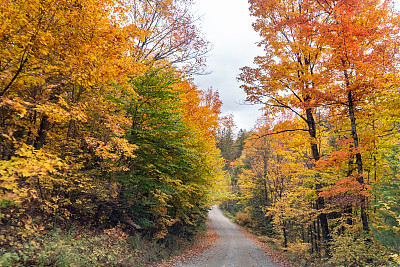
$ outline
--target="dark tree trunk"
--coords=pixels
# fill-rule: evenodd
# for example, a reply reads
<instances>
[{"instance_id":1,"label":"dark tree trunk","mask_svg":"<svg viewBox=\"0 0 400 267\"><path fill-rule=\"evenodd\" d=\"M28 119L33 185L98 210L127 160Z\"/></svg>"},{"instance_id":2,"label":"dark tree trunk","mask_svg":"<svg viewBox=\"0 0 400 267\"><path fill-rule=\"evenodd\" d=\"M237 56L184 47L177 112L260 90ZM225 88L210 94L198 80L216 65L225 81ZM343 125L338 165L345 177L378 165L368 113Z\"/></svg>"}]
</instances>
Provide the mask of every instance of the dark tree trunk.
<instances>
[{"instance_id":1,"label":"dark tree trunk","mask_svg":"<svg viewBox=\"0 0 400 267\"><path fill-rule=\"evenodd\" d=\"M269 205L268 189L267 184L267 180L266 182L268 175L268 159L266 153L266 151L264 151L263 156L263 173L263 184L265 192L264 191L265 201L266 205Z\"/></svg>"},{"instance_id":2,"label":"dark tree trunk","mask_svg":"<svg viewBox=\"0 0 400 267\"><path fill-rule=\"evenodd\" d=\"M320 159L320 155L316 141L316 125L311 107L306 110L306 115L309 133L311 140L310 144L311 148L312 157L315 162ZM328 241L330 238L327 214L322 211L318 216L320 223L322 231L322 236L324 241ZM316 201L316 206L317 210L322 210L325 206L325 201L323 197L318 197ZM315 185L317 196L322 186L318 181Z\"/></svg>"},{"instance_id":3,"label":"dark tree trunk","mask_svg":"<svg viewBox=\"0 0 400 267\"><path fill-rule=\"evenodd\" d=\"M48 117L47 115L43 115L41 121L39 128L38 135L36 139L34 144L34 148L38 150L42 148L45 142L48 130L50 129L50 125L51 125L48 119Z\"/></svg>"},{"instance_id":4,"label":"dark tree trunk","mask_svg":"<svg viewBox=\"0 0 400 267\"><path fill-rule=\"evenodd\" d=\"M309 235L311 246L311 254L315 253L314 252L314 242L312 230L311 225L309 225Z\"/></svg>"},{"instance_id":5,"label":"dark tree trunk","mask_svg":"<svg viewBox=\"0 0 400 267\"><path fill-rule=\"evenodd\" d=\"M359 141L357 133L357 128L355 115L354 110L354 103L351 90L349 90L348 95L348 102L349 116L351 124L351 131L353 140L353 144L356 151L357 151L355 155L358 175L357 176L357 181L362 185L364 185L363 170L362 158L361 154L358 150L359 145ZM363 230L367 232L369 231L368 218L366 211L366 200L364 196L362 196L361 205L360 204L361 213L361 217L363 228ZM347 84L348 84L348 80L347 73L346 71L345 74L347 80Z\"/></svg>"},{"instance_id":6,"label":"dark tree trunk","mask_svg":"<svg viewBox=\"0 0 400 267\"><path fill-rule=\"evenodd\" d=\"M313 237L315 241L314 244L315 242L315 250L318 255L320 254L319 244L317 229L316 225L317 225L316 221L313 222L313 228L312 226L313 232Z\"/></svg>"},{"instance_id":7,"label":"dark tree trunk","mask_svg":"<svg viewBox=\"0 0 400 267\"><path fill-rule=\"evenodd\" d=\"M283 225L283 230L284 244L284 248L287 248L287 235L286 226L286 222L284 222Z\"/></svg>"},{"instance_id":8,"label":"dark tree trunk","mask_svg":"<svg viewBox=\"0 0 400 267\"><path fill-rule=\"evenodd\" d=\"M50 123L48 115L44 114L43 114L36 139L34 143L34 148L38 150L40 149L44 146L46 139L48 130L50 129L51 123ZM50 102L57 101L59 96L61 92L61 87L59 87L53 91L50 96L48 100Z\"/></svg>"}]
</instances>

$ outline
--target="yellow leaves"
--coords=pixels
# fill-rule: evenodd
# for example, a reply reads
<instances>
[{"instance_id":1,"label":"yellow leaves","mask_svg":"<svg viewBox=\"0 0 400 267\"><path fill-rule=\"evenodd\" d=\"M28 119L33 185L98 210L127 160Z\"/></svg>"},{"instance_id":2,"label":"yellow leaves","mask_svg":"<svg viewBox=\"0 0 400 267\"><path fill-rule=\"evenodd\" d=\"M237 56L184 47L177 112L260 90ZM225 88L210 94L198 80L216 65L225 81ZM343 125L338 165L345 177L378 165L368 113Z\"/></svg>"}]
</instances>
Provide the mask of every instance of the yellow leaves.
<instances>
[{"instance_id":1,"label":"yellow leaves","mask_svg":"<svg viewBox=\"0 0 400 267\"><path fill-rule=\"evenodd\" d=\"M94 213L98 201L115 200L119 195L122 185L112 182L122 172L128 172L138 147L127 140L126 135L132 125L132 118L126 114L126 106L138 96L127 82L134 76L148 69L137 61L138 40L144 41L151 32L140 28L139 24L126 22L127 12L132 10L131 2L122 0L71 1L67 0L23 0L19 1L5 0L0 6L0 57L2 62L6 62L0 72L0 115L2 119L0 127L2 145L0 159L0 205L5 201L22 203L24 208L33 208L19 211L26 214L40 212L56 221L70 218L70 211L76 208L83 213ZM189 210L197 206L190 201L201 202L213 183L213 175L220 175L219 162L213 134L218 123L218 107L219 100L216 96L203 106L199 104L204 98L200 91L190 86L190 92L185 96L188 104L184 109L186 113L185 122L191 123L188 150L199 151L199 156L187 155L188 166L196 164L194 172L184 179L196 181L193 185L178 179L165 179L164 184L182 194L182 208ZM174 194L155 189L152 196L161 207L154 207L154 213L159 213L162 218L159 223L166 227L160 230L160 236L165 235L166 228L177 221L168 217L169 209ZM28 220L26 225L22 226L24 239L35 229ZM171 64L167 59L162 64ZM8 142L3 147L3 140Z\"/></svg>"},{"instance_id":2,"label":"yellow leaves","mask_svg":"<svg viewBox=\"0 0 400 267\"><path fill-rule=\"evenodd\" d=\"M58 174L60 170L64 170L67 169L67 165L63 161L57 157L41 150L38 151L29 146L23 143L21 147L16 154L20 157L13 157L11 161L18 169L15 173L24 177L30 177L40 175L45 175L49 173L54 174Z\"/></svg>"},{"instance_id":3,"label":"yellow leaves","mask_svg":"<svg viewBox=\"0 0 400 267\"><path fill-rule=\"evenodd\" d=\"M22 118L23 117L26 115L27 111L27 109L30 105L30 103L28 103L20 99L10 99L6 97L1 97L0 100L0 107L7 107L15 111L18 116Z\"/></svg>"},{"instance_id":4,"label":"yellow leaves","mask_svg":"<svg viewBox=\"0 0 400 267\"><path fill-rule=\"evenodd\" d=\"M0 97L0 106L7 107L11 109L14 112L21 118L25 117L29 112L38 112L47 115L52 123L57 123L66 122L71 119L78 121L86 122L86 115L83 111L84 105L82 104L71 106L60 96L58 103L52 103L48 102L35 104L29 101L25 101L19 98L12 99L5 97ZM50 85L48 88L52 88Z\"/></svg>"},{"instance_id":5,"label":"yellow leaves","mask_svg":"<svg viewBox=\"0 0 400 267\"><path fill-rule=\"evenodd\" d=\"M176 223L179 220L172 218L161 217L156 223L157 223L157 231L155 235L155 238L161 239L165 237L168 233L168 231L167 227L169 227Z\"/></svg>"},{"instance_id":6,"label":"yellow leaves","mask_svg":"<svg viewBox=\"0 0 400 267\"><path fill-rule=\"evenodd\" d=\"M137 149L138 148L136 145L132 144L129 143L127 139L123 138L112 137L111 140L111 142L116 150L122 155L122 154L126 157L134 158L135 157L133 153L133 151Z\"/></svg>"},{"instance_id":7,"label":"yellow leaves","mask_svg":"<svg viewBox=\"0 0 400 267\"><path fill-rule=\"evenodd\" d=\"M21 188L19 184L22 180L29 184L34 184L37 178L39 180L44 179L47 183L52 180L63 181L55 178L51 179L51 175L59 175L61 170L67 170L67 165L56 156L48 154L41 150L37 151L25 144L22 144L16 152L16 156L13 156L9 161L4 160L0 161L0 187L2 188L0 197L0 201L14 201L21 202L23 198L29 196L33 198L37 198L35 190L31 188L29 189Z\"/></svg>"},{"instance_id":8,"label":"yellow leaves","mask_svg":"<svg viewBox=\"0 0 400 267\"><path fill-rule=\"evenodd\" d=\"M104 159L109 159L117 162L121 158L134 158L135 156L132 152L137 149L137 146L133 144L130 144L128 140L124 138L115 137L111 137L110 141L106 143L102 141L90 137L86 137L85 140L89 147L93 149L96 153L96 155Z\"/></svg>"},{"instance_id":9,"label":"yellow leaves","mask_svg":"<svg viewBox=\"0 0 400 267\"><path fill-rule=\"evenodd\" d=\"M7 216L11 214L5 214L7 215L6 219L13 224L10 225L6 224L2 225L5 227L0 228L0 245L5 247L9 246L21 248L25 246L29 243L33 246L38 246L39 244L34 241L31 244L30 241L32 241L32 237L39 234L43 234L45 232L45 228L37 218L33 218L30 214L26 213L23 209L15 208L17 209L10 210L13 216Z\"/></svg>"},{"instance_id":10,"label":"yellow leaves","mask_svg":"<svg viewBox=\"0 0 400 267\"><path fill-rule=\"evenodd\" d=\"M17 181L17 177L13 175L13 172L14 168L10 162L6 161L0 161L0 203L4 201L10 202L15 201L19 201L22 193L18 185Z\"/></svg>"},{"instance_id":11,"label":"yellow leaves","mask_svg":"<svg viewBox=\"0 0 400 267\"><path fill-rule=\"evenodd\" d=\"M41 87L46 87L46 83L56 81L62 76L64 86L68 83L78 83L84 86L88 90L97 85L119 79L119 77L137 74L136 65L127 54L129 50L133 54L135 35L142 36L142 31L132 26L127 27L112 20L113 15L120 16L113 8L114 4L107 0L91 1L81 1L75 5L66 0L56 1L37 1L25 0L18 2L18 6L14 1L5 0L2 6L1 27L1 34L4 38L0 44L0 54L3 61L8 62L0 72L0 84L6 94L14 92L34 91ZM15 104L15 109L20 111L21 116L25 115L22 108ZM53 121L61 121L58 117ZM121 6L128 3L120 2ZM20 75L23 71L24 75ZM47 89L51 89L48 85Z\"/></svg>"}]
</instances>

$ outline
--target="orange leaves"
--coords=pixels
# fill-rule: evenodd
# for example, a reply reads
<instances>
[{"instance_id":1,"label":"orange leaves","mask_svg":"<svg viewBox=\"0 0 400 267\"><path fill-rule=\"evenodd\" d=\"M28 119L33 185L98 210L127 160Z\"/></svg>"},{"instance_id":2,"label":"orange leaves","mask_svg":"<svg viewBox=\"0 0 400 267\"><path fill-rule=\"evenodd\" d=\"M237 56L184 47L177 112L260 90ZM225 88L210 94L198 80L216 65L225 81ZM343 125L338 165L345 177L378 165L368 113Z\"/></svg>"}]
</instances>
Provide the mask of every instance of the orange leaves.
<instances>
[{"instance_id":1,"label":"orange leaves","mask_svg":"<svg viewBox=\"0 0 400 267\"><path fill-rule=\"evenodd\" d=\"M356 176L350 176L345 178L337 180L334 185L324 189L323 191L319 193L319 196L326 198L331 202L336 205L344 207L353 206L359 207L362 205L367 205L367 201L366 203L364 199L370 197L370 192L371 186L365 184L361 184Z\"/></svg>"},{"instance_id":2,"label":"orange leaves","mask_svg":"<svg viewBox=\"0 0 400 267\"><path fill-rule=\"evenodd\" d=\"M187 119L193 124L193 127L197 129L201 134L205 134L209 138L213 138L219 125L219 116L221 112L221 107L222 103L219 97L218 91L213 92L212 88L205 92L203 92L197 89L193 83L183 81L175 85L174 84L175 89L182 93L181 95L182 107Z\"/></svg>"},{"instance_id":3,"label":"orange leaves","mask_svg":"<svg viewBox=\"0 0 400 267\"><path fill-rule=\"evenodd\" d=\"M210 201L212 189L217 189L222 176L220 159L213 135L218 127L221 103L217 92L201 92L190 83L180 79L182 72L193 71L204 64L203 56L209 46L195 26L194 18L189 9L191 1L94 0L84 1L23 0L19 1L4 0L0 7L0 207L8 217L7 223L22 222L24 214L40 213L44 225L51 224L53 228L75 222L86 223L90 221L103 224L114 211L102 211L105 205L113 209L120 205L130 209L135 201L146 206L141 214L134 214L140 219L149 218L147 228L151 228L157 237L162 238L168 233L170 227L178 222L189 225L199 223ZM139 94L131 81L147 73L153 67L147 81L137 82L142 90ZM9 206L16 203L22 206L20 217L11 218ZM188 63L186 71L169 68L173 64ZM152 106L138 115L137 104L147 105L152 100ZM143 126L138 133L134 131L136 120ZM163 72L171 76L152 80ZM29 231L33 229L29 224L24 230ZM143 155L139 149L146 150L147 155ZM140 137L135 142L129 137ZM144 171L138 172L140 163ZM160 101L165 109L160 110ZM151 143L142 142L147 138Z\"/></svg>"},{"instance_id":4,"label":"orange leaves","mask_svg":"<svg viewBox=\"0 0 400 267\"><path fill-rule=\"evenodd\" d=\"M330 47L330 51L326 55L326 60L322 63L327 66L326 71L330 75L331 82L342 78L341 94L344 95L350 90L355 94L359 94L356 99L362 99L372 93L369 89L382 82L382 76L389 73L393 74L394 69L388 72L390 58L394 59L395 55L390 47L398 46L398 41L399 33L397 29L396 12L388 1L374 1L341 1L336 5L328 8L327 12L330 12L330 20L321 25L321 32L325 33L325 38L321 39ZM381 50L382 45L388 49ZM347 74L343 74L346 70Z\"/></svg>"},{"instance_id":5,"label":"orange leaves","mask_svg":"<svg viewBox=\"0 0 400 267\"><path fill-rule=\"evenodd\" d=\"M247 92L247 101L254 103L263 103L266 114L274 116L275 129L267 128L267 121L258 128L258 137L276 137L272 134L283 134L276 147L268 143L270 149L266 154L276 153L287 158L290 153L299 155L299 161L292 160L268 166L268 172L278 169L292 179L286 185L281 202L274 203L268 208L271 215L279 216L274 220L285 227L285 220L304 219L303 226L317 223L321 226L323 239L328 240L338 228L340 235L357 227L370 234L368 215L372 217L375 211L369 208L371 185L378 185L389 168L383 159L388 150L389 144L397 143L398 123L394 122L399 109L394 103L398 103L399 66L399 14L390 1L365 0L311 1L250 0L250 11L257 21L252 25L262 38L260 46L264 47L265 54L255 58L256 67L243 67L239 80L243 82L242 88ZM245 184L250 188L258 187L251 183L265 172L262 162L254 160L246 174L248 179L253 179ZM285 111L295 114L295 118L287 121L276 118ZM259 148L256 140L244 153ZM377 195L378 202L385 206L382 195ZM259 130L264 128L264 134L260 135ZM361 220L353 220L359 216Z\"/></svg>"},{"instance_id":6,"label":"orange leaves","mask_svg":"<svg viewBox=\"0 0 400 267\"><path fill-rule=\"evenodd\" d=\"M0 50L4 63L8 62L2 70L3 75L0 81L2 93L18 91L26 87L33 91L32 86L42 86L61 79L66 83L79 83L88 89L95 85L117 79L123 76L138 73L135 69L136 65L126 54L133 46L135 39L140 38L141 32L134 26L124 26L118 21L112 20L111 17L121 16L113 2L107 0L85 1L79 1L72 4L68 1L43 1L36 3L30 0L20 1L18 6L12 1L3 5L9 7L3 13L12 18L13 23L3 23L2 40ZM20 75L23 71L24 75Z\"/></svg>"},{"instance_id":7,"label":"orange leaves","mask_svg":"<svg viewBox=\"0 0 400 267\"><path fill-rule=\"evenodd\" d=\"M265 55L255 58L256 68L244 67L238 79L244 83L241 87L247 92L247 101L254 103L265 103L265 110L270 114L278 114L290 111L309 124L310 115L305 116L305 111L313 113L315 108L319 108L322 104L320 97L321 87L325 79L319 71L320 67L320 58L323 54L322 44L317 31L323 11L316 2L310 1L250 1L252 15L256 16L257 20L254 24L254 29L259 32L262 39L259 45L264 47Z\"/></svg>"},{"instance_id":8,"label":"orange leaves","mask_svg":"<svg viewBox=\"0 0 400 267\"><path fill-rule=\"evenodd\" d=\"M342 140L338 140L334 149L332 152L328 153L328 151L324 152L326 153L319 161L314 162L316 170L322 171L326 171L331 170L338 173L345 169L351 172L351 171L347 169L352 167L347 165L352 164L354 158L356 154L364 152L364 148L360 146L356 150L353 146L353 141L350 137Z\"/></svg>"},{"instance_id":9,"label":"orange leaves","mask_svg":"<svg viewBox=\"0 0 400 267\"><path fill-rule=\"evenodd\" d=\"M216 147L216 133L221 124L224 124L224 118L220 119L222 102L220 101L218 91L214 91L210 88L205 92L200 91L192 84L186 81L183 81L174 85L174 89L180 92L181 107L184 115L184 119L191 127L194 133L192 142L198 152L200 152L203 167L201 176L210 192L208 196L208 201L214 200L219 201L227 196L227 185L221 169L222 164L222 160ZM197 191L201 192L204 188L199 190L194 183L191 187L195 190L191 194Z\"/></svg>"},{"instance_id":10,"label":"orange leaves","mask_svg":"<svg viewBox=\"0 0 400 267\"><path fill-rule=\"evenodd\" d=\"M265 47L265 54L256 58L257 68L243 67L239 80L245 82L243 86L248 96L247 100L254 103L260 102L265 104L265 110L270 114L278 114L285 110L290 111L307 124L310 135L310 144L318 145L316 133L315 116L316 111L332 119L326 119L328 128L333 126L347 128L346 139L351 135L352 147L339 144L339 148L323 152L329 154L320 163L314 146L314 159L319 170L332 166L339 170L344 168L354 157L358 157L358 170L362 173L362 162L361 155L367 149L372 149L372 143L378 139L362 134L371 124L378 125L372 122L374 116L371 107L389 90L388 84L397 84L398 68L393 68L393 63L398 64L396 53L392 48L397 47L400 34L398 27L398 15L388 1L361 1L343 0L332 3L309 1L282 1L276 0L258 1L250 1L252 15L257 18L253 28L259 32L262 38L260 45ZM380 104L376 104L373 110L378 110ZM289 129L286 125L283 129Z\"/></svg>"}]
</instances>

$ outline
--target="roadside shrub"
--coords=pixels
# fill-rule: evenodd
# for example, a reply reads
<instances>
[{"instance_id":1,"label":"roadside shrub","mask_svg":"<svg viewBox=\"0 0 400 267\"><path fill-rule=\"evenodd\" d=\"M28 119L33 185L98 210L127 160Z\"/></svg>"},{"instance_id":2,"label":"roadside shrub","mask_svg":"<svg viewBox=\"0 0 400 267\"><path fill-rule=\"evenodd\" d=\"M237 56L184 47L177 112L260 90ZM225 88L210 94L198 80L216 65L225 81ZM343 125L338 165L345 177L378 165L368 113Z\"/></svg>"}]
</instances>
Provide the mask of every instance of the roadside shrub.
<instances>
[{"instance_id":1,"label":"roadside shrub","mask_svg":"<svg viewBox=\"0 0 400 267\"><path fill-rule=\"evenodd\" d=\"M288 243L288 245L287 249L290 254L294 256L294 260L300 260L305 261L307 262L311 260L311 256L312 256L309 252L311 248L311 244L309 243L303 243L299 241L300 242L292 242Z\"/></svg>"},{"instance_id":2,"label":"roadside shrub","mask_svg":"<svg viewBox=\"0 0 400 267\"><path fill-rule=\"evenodd\" d=\"M375 241L372 237L368 235L349 233L345 233L340 235L333 238L331 249L332 253L332 257L329 261L329 263L335 266L388 266L388 262L391 262L390 255L384 247L379 243ZM396 266L393 261L392 260L393 266Z\"/></svg>"},{"instance_id":3,"label":"roadside shrub","mask_svg":"<svg viewBox=\"0 0 400 267\"><path fill-rule=\"evenodd\" d=\"M148 266L156 262L168 259L191 247L192 243L189 239L174 235L168 235L163 239L155 239L148 235L144 235L137 232L129 236L118 225L117 227L97 232L81 229L73 229L68 231L57 229L47 234L36 237L22 244L22 247L14 248L8 248L0 247L0 266L99 266ZM199 233L207 229L198 230Z\"/></svg>"},{"instance_id":4,"label":"roadside shrub","mask_svg":"<svg viewBox=\"0 0 400 267\"><path fill-rule=\"evenodd\" d=\"M249 207L248 207L243 210L244 211L239 211L236 215L235 219L237 223L243 226L248 227L252 227L255 225L255 221L251 218L251 215Z\"/></svg>"},{"instance_id":5,"label":"roadside shrub","mask_svg":"<svg viewBox=\"0 0 400 267\"><path fill-rule=\"evenodd\" d=\"M127 242L127 235L121 230L117 228L105 230L103 235L97 236L91 236L87 233L79 233L74 231L66 234L56 232L46 238L43 248L40 253L38 259L39 265L44 266L137 266L142 261L140 251L131 248Z\"/></svg>"}]
</instances>

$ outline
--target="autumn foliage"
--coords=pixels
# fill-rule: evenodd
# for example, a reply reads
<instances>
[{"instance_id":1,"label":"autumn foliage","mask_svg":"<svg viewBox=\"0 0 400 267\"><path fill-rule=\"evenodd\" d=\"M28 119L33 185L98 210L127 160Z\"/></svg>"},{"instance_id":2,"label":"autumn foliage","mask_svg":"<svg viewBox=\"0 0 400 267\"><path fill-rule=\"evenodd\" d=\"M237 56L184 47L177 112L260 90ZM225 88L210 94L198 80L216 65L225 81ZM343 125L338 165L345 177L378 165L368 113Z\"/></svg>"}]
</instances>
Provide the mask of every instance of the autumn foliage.
<instances>
[{"instance_id":1,"label":"autumn foliage","mask_svg":"<svg viewBox=\"0 0 400 267\"><path fill-rule=\"evenodd\" d=\"M398 149L398 114L399 68L399 15L391 1L358 0L320 1L300 1L250 0L250 12L256 19L253 26L262 38L259 44L266 53L255 58L255 67L243 67L239 79L250 103L263 104L265 113L247 141L241 157L234 162L238 207L247 207L238 215L241 220L246 213L247 220L255 230L279 239L282 246L308 260L319 259L335 266L385 265L398 263L398 235L393 235L397 230L399 221L393 221L394 216L398 216L398 205L388 200L388 196L399 192L397 185L398 176L393 152ZM392 181L397 186L389 186L388 181ZM259 225L263 220L269 224Z\"/></svg>"},{"instance_id":2,"label":"autumn foliage","mask_svg":"<svg viewBox=\"0 0 400 267\"><path fill-rule=\"evenodd\" d=\"M3 0L0 4L0 183L0 233L1 255L17 255L20 260L28 244L36 251L44 244L40 241L29 243L52 230L91 225L99 230L120 225L129 234L139 233L161 241L171 234L187 238L194 234L199 224L203 223L221 173L221 161L213 138L218 127L221 102L214 91L204 93L198 90L187 75L200 70L204 63L204 56L209 47L194 23L195 19L190 9L191 1L112 1L106 0L84 1L37 1L33 0L13 1Z\"/></svg>"}]
</instances>

